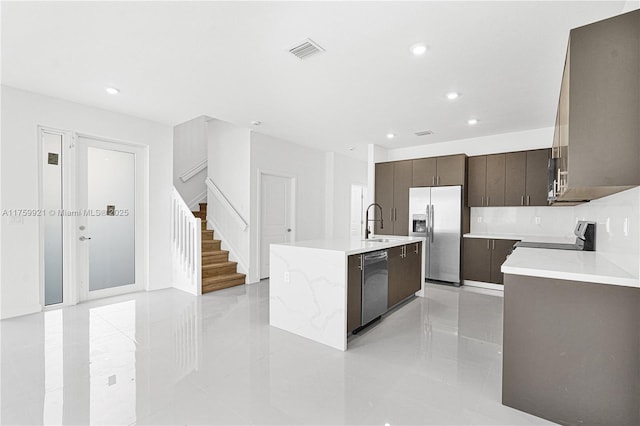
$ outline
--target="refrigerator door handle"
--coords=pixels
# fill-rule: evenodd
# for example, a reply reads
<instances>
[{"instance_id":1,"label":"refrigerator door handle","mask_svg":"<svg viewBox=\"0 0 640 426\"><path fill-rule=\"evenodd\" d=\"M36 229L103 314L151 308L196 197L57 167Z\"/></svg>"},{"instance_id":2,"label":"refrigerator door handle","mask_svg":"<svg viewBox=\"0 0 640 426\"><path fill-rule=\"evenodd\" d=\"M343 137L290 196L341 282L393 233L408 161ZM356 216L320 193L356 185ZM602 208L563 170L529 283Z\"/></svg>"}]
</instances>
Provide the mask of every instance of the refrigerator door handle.
<instances>
[{"instance_id":1,"label":"refrigerator door handle","mask_svg":"<svg viewBox=\"0 0 640 426\"><path fill-rule=\"evenodd\" d=\"M426 219L425 224L426 234L427 240L429 240L430 234L430 207L427 203L426 210Z\"/></svg>"},{"instance_id":2,"label":"refrigerator door handle","mask_svg":"<svg viewBox=\"0 0 640 426\"><path fill-rule=\"evenodd\" d=\"M435 235L434 228L434 222L435 212L434 205L431 205L431 241L433 244L434 240L434 233Z\"/></svg>"}]
</instances>

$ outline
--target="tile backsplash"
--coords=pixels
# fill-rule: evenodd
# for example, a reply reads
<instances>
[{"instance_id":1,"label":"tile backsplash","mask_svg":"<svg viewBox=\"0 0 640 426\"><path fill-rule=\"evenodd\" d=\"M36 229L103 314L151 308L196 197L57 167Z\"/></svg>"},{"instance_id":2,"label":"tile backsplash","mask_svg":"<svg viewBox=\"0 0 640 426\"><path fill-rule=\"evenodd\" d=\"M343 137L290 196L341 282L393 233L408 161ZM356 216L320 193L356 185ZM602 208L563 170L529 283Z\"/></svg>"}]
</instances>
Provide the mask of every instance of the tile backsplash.
<instances>
[{"instance_id":1,"label":"tile backsplash","mask_svg":"<svg viewBox=\"0 0 640 426\"><path fill-rule=\"evenodd\" d=\"M635 188L577 206L527 207L495 207L471 208L471 233L488 234L511 234L529 236L573 237L573 230L578 220L597 221L596 234L596 250L610 261L636 277L640 276L640 188Z\"/></svg>"},{"instance_id":2,"label":"tile backsplash","mask_svg":"<svg viewBox=\"0 0 640 426\"><path fill-rule=\"evenodd\" d=\"M574 207L485 207L471 208L471 233L494 234L511 234L527 236L561 236L572 237L576 218Z\"/></svg>"}]
</instances>

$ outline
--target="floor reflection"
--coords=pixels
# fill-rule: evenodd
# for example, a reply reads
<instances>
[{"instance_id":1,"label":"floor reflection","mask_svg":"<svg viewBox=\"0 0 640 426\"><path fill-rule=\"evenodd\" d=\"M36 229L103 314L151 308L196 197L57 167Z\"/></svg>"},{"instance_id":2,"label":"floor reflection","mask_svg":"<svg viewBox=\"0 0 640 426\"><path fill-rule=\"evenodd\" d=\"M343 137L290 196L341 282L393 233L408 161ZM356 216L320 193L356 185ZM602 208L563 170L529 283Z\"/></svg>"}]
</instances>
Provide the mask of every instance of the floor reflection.
<instances>
[{"instance_id":1,"label":"floor reflection","mask_svg":"<svg viewBox=\"0 0 640 426\"><path fill-rule=\"evenodd\" d=\"M63 309L2 321L0 325L1 365L0 420L2 424L359 424L540 424L544 421L500 405L502 317L502 299L494 293L429 285L426 298L417 298L385 317L379 324L349 342L349 351L342 352L268 326L268 281L258 284L231 288L196 298L176 290L139 293L94 301Z\"/></svg>"}]
</instances>

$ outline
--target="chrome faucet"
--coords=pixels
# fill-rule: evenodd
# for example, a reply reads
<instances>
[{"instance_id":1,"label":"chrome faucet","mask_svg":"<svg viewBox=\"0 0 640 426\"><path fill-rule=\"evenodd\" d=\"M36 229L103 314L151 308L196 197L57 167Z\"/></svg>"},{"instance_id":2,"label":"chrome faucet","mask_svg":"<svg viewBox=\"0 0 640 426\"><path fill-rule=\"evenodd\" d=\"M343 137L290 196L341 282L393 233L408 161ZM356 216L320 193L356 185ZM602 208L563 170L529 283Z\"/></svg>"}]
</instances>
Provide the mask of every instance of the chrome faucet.
<instances>
[{"instance_id":1,"label":"chrome faucet","mask_svg":"<svg viewBox=\"0 0 640 426\"><path fill-rule=\"evenodd\" d=\"M379 221L380 223L380 229L383 229L383 211L382 207L378 204L376 203L372 203L367 207L365 215L365 239L368 239L371 232L369 229L369 222L371 221L375 222ZM380 219L373 219L369 220L369 210L371 206L377 206L380 210Z\"/></svg>"}]
</instances>

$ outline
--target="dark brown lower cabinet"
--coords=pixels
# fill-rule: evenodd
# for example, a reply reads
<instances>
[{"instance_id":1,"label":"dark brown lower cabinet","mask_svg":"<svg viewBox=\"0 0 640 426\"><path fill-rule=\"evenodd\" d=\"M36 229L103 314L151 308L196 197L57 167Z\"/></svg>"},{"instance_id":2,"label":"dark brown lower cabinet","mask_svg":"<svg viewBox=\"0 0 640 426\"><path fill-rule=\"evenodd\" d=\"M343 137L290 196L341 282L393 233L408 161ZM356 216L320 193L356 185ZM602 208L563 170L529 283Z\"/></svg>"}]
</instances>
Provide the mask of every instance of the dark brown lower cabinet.
<instances>
[{"instance_id":1,"label":"dark brown lower cabinet","mask_svg":"<svg viewBox=\"0 0 640 426\"><path fill-rule=\"evenodd\" d=\"M491 239L473 238L464 238L464 249L463 275L465 280L469 280L499 284L503 284L503 275L500 269L506 258L510 250L518 240Z\"/></svg>"},{"instance_id":2,"label":"dark brown lower cabinet","mask_svg":"<svg viewBox=\"0 0 640 426\"><path fill-rule=\"evenodd\" d=\"M414 294L421 289L422 243L413 243L402 246L390 248L388 250L388 307L390 308L410 296Z\"/></svg>"},{"instance_id":3,"label":"dark brown lower cabinet","mask_svg":"<svg viewBox=\"0 0 640 426\"><path fill-rule=\"evenodd\" d=\"M347 333L350 333L361 325L362 286L362 267L363 263L362 254L348 256L348 273L347 296Z\"/></svg>"}]
</instances>

